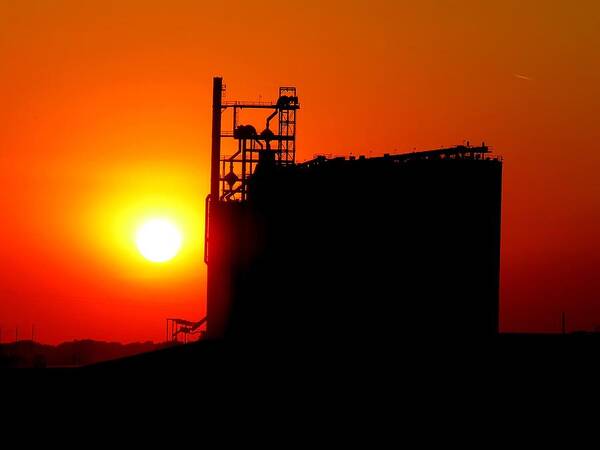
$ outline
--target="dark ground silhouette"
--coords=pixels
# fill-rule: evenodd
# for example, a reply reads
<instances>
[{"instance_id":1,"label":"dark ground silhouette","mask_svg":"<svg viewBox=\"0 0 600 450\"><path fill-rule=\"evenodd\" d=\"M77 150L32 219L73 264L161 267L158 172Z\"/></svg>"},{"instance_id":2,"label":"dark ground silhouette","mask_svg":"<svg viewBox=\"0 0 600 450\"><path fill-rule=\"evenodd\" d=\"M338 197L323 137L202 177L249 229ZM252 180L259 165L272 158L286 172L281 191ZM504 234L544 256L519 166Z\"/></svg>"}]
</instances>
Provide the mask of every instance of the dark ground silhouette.
<instances>
[{"instance_id":1,"label":"dark ground silhouette","mask_svg":"<svg viewBox=\"0 0 600 450\"><path fill-rule=\"evenodd\" d=\"M197 369L206 375L213 376L244 374L271 372L271 376L281 376L302 374L319 378L335 372L341 377L365 377L370 380L382 376L402 376L419 373L426 369L436 369L428 374L434 379L438 376L446 376L454 370L474 369L474 375L481 376L481 371L491 369L496 375L521 376L523 370L538 365L558 372L600 365L600 333L577 332L563 335L559 334L502 333L480 340L437 335L435 339L407 336L392 343L356 340L343 343L327 341L297 345L272 340L268 342L202 341L94 364L86 367L96 369L133 369L150 370ZM480 382L493 372L485 372Z\"/></svg>"}]
</instances>

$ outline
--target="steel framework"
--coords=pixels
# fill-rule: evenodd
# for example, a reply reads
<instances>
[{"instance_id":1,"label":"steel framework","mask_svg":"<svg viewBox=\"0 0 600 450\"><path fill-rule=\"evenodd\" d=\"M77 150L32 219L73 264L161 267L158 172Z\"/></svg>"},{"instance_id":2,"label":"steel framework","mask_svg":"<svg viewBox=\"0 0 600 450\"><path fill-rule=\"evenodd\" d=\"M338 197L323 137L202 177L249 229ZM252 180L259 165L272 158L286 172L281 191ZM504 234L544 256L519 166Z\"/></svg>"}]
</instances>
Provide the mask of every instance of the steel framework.
<instances>
[{"instance_id":1,"label":"steel framework","mask_svg":"<svg viewBox=\"0 0 600 450\"><path fill-rule=\"evenodd\" d=\"M224 87L216 90L221 93L220 109L220 116L227 108L232 110L233 121L231 131L219 131L217 139L232 138L237 141L237 150L231 155L218 157L220 162L218 197L218 201L246 201L248 180L255 170L257 165L260 161L272 160L281 165L290 165L295 163L296 141L296 112L300 107L295 87L280 87L277 102L258 102L222 101ZM252 125L239 123L240 112L245 109L273 110L266 118L265 128L260 132ZM274 120L278 121L276 128L271 124ZM211 191L211 200L216 198ZM220 127L221 119L216 120ZM218 146L220 151L220 141ZM276 134L273 129L277 130Z\"/></svg>"}]
</instances>

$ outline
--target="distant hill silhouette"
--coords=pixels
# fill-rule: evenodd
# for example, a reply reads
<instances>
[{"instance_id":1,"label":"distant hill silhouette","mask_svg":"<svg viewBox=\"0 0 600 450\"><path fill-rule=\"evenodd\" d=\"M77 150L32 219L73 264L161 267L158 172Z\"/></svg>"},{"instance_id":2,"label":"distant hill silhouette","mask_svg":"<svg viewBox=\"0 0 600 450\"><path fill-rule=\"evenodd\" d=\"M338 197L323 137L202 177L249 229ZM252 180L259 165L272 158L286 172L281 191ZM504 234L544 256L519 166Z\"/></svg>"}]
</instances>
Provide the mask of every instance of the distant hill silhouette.
<instances>
[{"instance_id":1,"label":"distant hill silhouette","mask_svg":"<svg viewBox=\"0 0 600 450\"><path fill-rule=\"evenodd\" d=\"M243 345L233 345L224 341L212 341L196 342L186 345L148 342L126 344L88 340L80 340L62 343L56 346L45 345L26 340L8 344L0 344L0 368L75 368L80 367L126 369L209 368L214 374L236 365L237 368L252 367L259 363L278 364L293 361L298 365L307 368L318 367L322 369L339 363L353 366L353 370L360 366L369 367L386 362L396 365L399 361L409 365L417 361L422 364L429 360L451 365L463 363L473 364L492 360L496 364L509 363L507 367L514 367L515 363L529 364L539 362L561 365L568 361L573 361L594 363L599 361L600 333L579 331L564 335L558 334L501 333L493 338L477 342L453 339L427 340L420 336L409 337L390 354L390 346L374 346L367 343L354 341L341 346L323 344L315 346L290 347L282 343L248 342Z\"/></svg>"},{"instance_id":2,"label":"distant hill silhouette","mask_svg":"<svg viewBox=\"0 0 600 450\"><path fill-rule=\"evenodd\" d=\"M24 340L13 343L0 345L0 368L33 368L56 367L75 367L134 355L149 352L170 346L172 344L150 342L123 344L115 342L109 342L89 340L79 340L62 343L56 346L42 344L28 340Z\"/></svg>"}]
</instances>

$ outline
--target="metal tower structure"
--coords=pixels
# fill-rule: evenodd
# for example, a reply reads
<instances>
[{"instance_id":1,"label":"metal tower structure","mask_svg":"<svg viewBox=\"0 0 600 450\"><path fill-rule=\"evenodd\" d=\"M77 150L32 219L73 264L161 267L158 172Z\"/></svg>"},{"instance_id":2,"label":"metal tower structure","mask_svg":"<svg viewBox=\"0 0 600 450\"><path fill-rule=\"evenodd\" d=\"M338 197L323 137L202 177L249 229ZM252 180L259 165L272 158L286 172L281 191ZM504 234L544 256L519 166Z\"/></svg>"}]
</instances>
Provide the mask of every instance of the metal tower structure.
<instances>
[{"instance_id":1,"label":"metal tower structure","mask_svg":"<svg viewBox=\"0 0 600 450\"><path fill-rule=\"evenodd\" d=\"M296 112L299 107L295 87L280 87L279 92L279 99L295 99L292 105L291 101L286 108L279 108L279 135L282 138L278 141L278 148L279 162L284 165L295 164L296 124Z\"/></svg>"},{"instance_id":2,"label":"metal tower structure","mask_svg":"<svg viewBox=\"0 0 600 450\"><path fill-rule=\"evenodd\" d=\"M213 140L211 201L246 201L248 180L260 162L273 162L279 165L290 165L295 163L296 119L296 112L300 107L295 87L280 87L277 102L259 102L223 101L224 88L221 78L215 78L213 86ZM254 110L272 110L266 118L264 130L260 131L253 125L240 123L240 112L245 109ZM221 142L222 138L233 138L236 142L236 151L231 155L221 155ZM228 109L232 109L232 128L229 132L221 130L222 114ZM218 161L218 172L214 165ZM274 127L273 121L278 122ZM218 179L218 186L214 183Z\"/></svg>"}]
</instances>

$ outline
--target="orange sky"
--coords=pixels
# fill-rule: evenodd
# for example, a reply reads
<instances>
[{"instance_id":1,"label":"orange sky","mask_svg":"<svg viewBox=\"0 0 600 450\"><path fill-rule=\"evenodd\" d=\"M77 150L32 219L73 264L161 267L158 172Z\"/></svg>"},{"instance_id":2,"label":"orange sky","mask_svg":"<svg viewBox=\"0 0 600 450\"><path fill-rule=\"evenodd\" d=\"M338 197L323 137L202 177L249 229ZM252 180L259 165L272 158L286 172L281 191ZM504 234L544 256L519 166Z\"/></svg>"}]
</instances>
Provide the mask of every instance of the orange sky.
<instances>
[{"instance_id":1,"label":"orange sky","mask_svg":"<svg viewBox=\"0 0 600 450\"><path fill-rule=\"evenodd\" d=\"M0 325L5 340L18 324L25 336L34 322L40 340L51 343L78 338L130 341L163 339L165 316L200 318L204 311L206 269L202 261L203 202L208 190L211 77L223 75L231 99L275 98L278 85L297 85L302 107L298 117L299 160L310 159L315 153L374 154L485 141L505 157L501 309L502 330L558 331L561 310L567 312L568 327L591 328L600 322L600 181L596 173L600 163L600 6L594 1L565 2L489 1L304 1L292 6L280 1L223 1L211 6L199 1L105 0L9 0L0 2L0 167L2 178L0 237ZM174 218L186 236L182 253L172 262L157 266L142 259L133 246L133 231L141 219L158 214Z\"/></svg>"}]
</instances>

